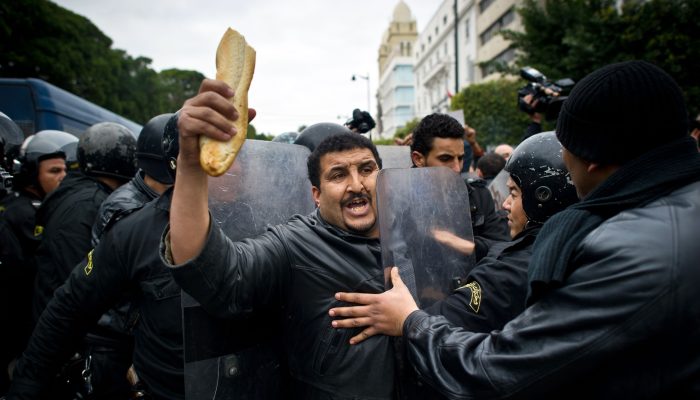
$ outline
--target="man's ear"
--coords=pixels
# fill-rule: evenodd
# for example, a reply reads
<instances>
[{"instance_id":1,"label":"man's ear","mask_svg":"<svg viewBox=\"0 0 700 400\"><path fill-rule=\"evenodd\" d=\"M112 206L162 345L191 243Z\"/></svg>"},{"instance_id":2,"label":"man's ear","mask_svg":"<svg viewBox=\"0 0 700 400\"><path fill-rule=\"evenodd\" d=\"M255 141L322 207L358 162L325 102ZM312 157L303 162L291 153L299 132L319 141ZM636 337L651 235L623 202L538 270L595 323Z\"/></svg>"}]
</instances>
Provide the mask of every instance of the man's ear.
<instances>
[{"instance_id":1,"label":"man's ear","mask_svg":"<svg viewBox=\"0 0 700 400\"><path fill-rule=\"evenodd\" d=\"M320 204L320 197L321 191L316 186L312 186L312 196L316 207L318 207Z\"/></svg>"},{"instance_id":2,"label":"man's ear","mask_svg":"<svg viewBox=\"0 0 700 400\"><path fill-rule=\"evenodd\" d=\"M606 179L620 168L620 165L608 164L603 164L592 162L583 161L588 165L586 169L589 175L600 182Z\"/></svg>"},{"instance_id":3,"label":"man's ear","mask_svg":"<svg viewBox=\"0 0 700 400\"><path fill-rule=\"evenodd\" d=\"M424 155L417 151L412 151L411 156L413 164L417 167L424 167L426 166L426 162L425 157Z\"/></svg>"}]
</instances>

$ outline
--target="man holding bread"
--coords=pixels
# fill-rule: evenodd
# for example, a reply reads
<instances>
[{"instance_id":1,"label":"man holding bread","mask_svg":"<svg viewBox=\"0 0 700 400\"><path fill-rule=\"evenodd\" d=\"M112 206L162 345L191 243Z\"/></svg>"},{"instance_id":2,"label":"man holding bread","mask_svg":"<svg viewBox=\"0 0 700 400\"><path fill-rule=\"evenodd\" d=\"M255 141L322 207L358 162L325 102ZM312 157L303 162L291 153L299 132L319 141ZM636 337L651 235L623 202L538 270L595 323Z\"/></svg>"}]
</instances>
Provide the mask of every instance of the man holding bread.
<instances>
[{"instance_id":1,"label":"man holding bread","mask_svg":"<svg viewBox=\"0 0 700 400\"><path fill-rule=\"evenodd\" d=\"M381 267L375 192L376 176L382 164L375 146L366 138L337 124L337 133L320 143L309 157L307 164L316 211L306 216L295 215L287 223L272 227L260 236L234 243L212 222L208 208L208 177L200 162L200 136L225 142L243 133L233 125L242 112L252 118L256 112L238 109L229 100L239 95L222 81L204 80L197 96L187 101L179 113L178 124L180 145L169 227L164 234L161 252L176 281L208 311L219 317L244 318L254 313L264 313L272 318L281 318L284 327L282 335L291 376L290 395L301 398L357 398L390 399L394 394L394 355L391 339L382 335L367 339L367 346L346 346L353 332L333 329L327 309L341 305L333 297L339 289L380 294L384 289L384 273Z\"/></svg>"}]
</instances>

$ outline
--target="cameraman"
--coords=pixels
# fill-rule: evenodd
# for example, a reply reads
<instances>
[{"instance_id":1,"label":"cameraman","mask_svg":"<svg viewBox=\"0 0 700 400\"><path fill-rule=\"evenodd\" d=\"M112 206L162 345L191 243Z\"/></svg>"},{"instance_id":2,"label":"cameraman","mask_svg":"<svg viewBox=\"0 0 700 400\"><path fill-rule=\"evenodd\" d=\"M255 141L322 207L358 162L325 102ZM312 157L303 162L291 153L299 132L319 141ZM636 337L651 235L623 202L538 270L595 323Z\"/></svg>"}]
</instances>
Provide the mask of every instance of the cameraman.
<instances>
[{"instance_id":1,"label":"cameraman","mask_svg":"<svg viewBox=\"0 0 700 400\"><path fill-rule=\"evenodd\" d=\"M346 122L345 126L352 131L358 133L363 134L368 132L372 130L376 125L375 121L367 111L362 111L359 109L354 109L353 111L352 118ZM371 140L371 133L370 138Z\"/></svg>"},{"instance_id":2,"label":"cameraman","mask_svg":"<svg viewBox=\"0 0 700 400\"><path fill-rule=\"evenodd\" d=\"M528 81L528 84L518 91L518 105L521 110L529 115L532 121L525 130L522 139L523 140L542 131L542 127L541 123L543 118L552 121L557 119L561 107L569 92L576 83L570 78L564 78L554 82L548 80L546 76L539 71L531 67L525 67L520 70L520 74L522 78Z\"/></svg>"}]
</instances>

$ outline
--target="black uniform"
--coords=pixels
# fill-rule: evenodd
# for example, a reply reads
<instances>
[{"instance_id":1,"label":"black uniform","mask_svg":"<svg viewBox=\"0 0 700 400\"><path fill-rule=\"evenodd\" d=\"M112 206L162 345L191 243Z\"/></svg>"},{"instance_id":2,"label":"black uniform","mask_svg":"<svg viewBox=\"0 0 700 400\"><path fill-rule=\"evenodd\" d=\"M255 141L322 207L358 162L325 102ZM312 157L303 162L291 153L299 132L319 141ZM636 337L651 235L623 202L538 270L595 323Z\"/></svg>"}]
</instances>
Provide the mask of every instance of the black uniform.
<instances>
[{"instance_id":1,"label":"black uniform","mask_svg":"<svg viewBox=\"0 0 700 400\"><path fill-rule=\"evenodd\" d=\"M445 316L449 321L473 332L488 332L501 329L506 323L525 310L528 285L528 267L535 239L541 227L538 223L533 226L529 226L515 237L511 242L494 243L487 256L482 259L469 274L465 284L444 300L433 305L424 311L430 314Z\"/></svg>"},{"instance_id":2,"label":"black uniform","mask_svg":"<svg viewBox=\"0 0 700 400\"><path fill-rule=\"evenodd\" d=\"M28 192L20 190L6 195L0 202L0 326L4 329L3 339L0 343L0 393L4 392L8 385L6 371L9 362L20 355L31 332L32 323L31 312L32 290L34 281L35 271L32 258L38 242L34 235L35 214L41 203L38 197Z\"/></svg>"},{"instance_id":3,"label":"black uniform","mask_svg":"<svg viewBox=\"0 0 700 400\"><path fill-rule=\"evenodd\" d=\"M127 292L140 315L134 330L135 348L132 361L139 376L155 399L184 399L184 391L181 302L180 289L172 278L170 271L161 261L158 251L161 234L168 222L171 190L164 195L123 219L105 234L100 243L73 271L64 285L58 290L39 321L23 357L18 362L8 399L32 398L46 388L47 382L62 362L70 356L70 349L78 345L81 339L103 313L115 304Z\"/></svg>"},{"instance_id":4,"label":"black uniform","mask_svg":"<svg viewBox=\"0 0 700 400\"><path fill-rule=\"evenodd\" d=\"M493 242L511 241L507 220L496 212L493 198L484 181L480 179L467 179L466 182L468 189L472 225L476 248L475 249L475 255L477 262L487 254Z\"/></svg>"},{"instance_id":5,"label":"black uniform","mask_svg":"<svg viewBox=\"0 0 700 400\"><path fill-rule=\"evenodd\" d=\"M36 224L37 233L41 233L41 243L36 252L37 277L33 305L33 315L35 322L53 295L54 290L60 287L78 262L83 259L91 247L91 231L100 205L112 191L108 186L79 172L69 172L59 187L47 197L37 213Z\"/></svg>"},{"instance_id":6,"label":"black uniform","mask_svg":"<svg viewBox=\"0 0 700 400\"><path fill-rule=\"evenodd\" d=\"M101 316L96 327L89 332L85 340L84 357L90 356L92 377L93 395L101 399L123 399L128 397L131 387L126 378L127 370L132 365L133 342L133 336L131 332L138 318L138 312L132 309L132 305L130 301L123 299L106 313ZM141 208L150 201L156 198L160 195L147 185L143 178L145 172L139 171L133 179L112 192L100 206L92 231L92 246L95 247L105 232L120 219Z\"/></svg>"},{"instance_id":7,"label":"black uniform","mask_svg":"<svg viewBox=\"0 0 700 400\"><path fill-rule=\"evenodd\" d=\"M465 280L466 284L454 291L450 296L428 307L424 311L432 315L442 315L454 324L474 332L488 332L501 329L505 324L524 310L528 286L528 266L536 236L541 228L541 224L531 224L510 242L494 242L490 248L488 254L474 267ZM445 399L445 397L419 379L413 369L406 364L406 354L402 352L401 369L403 390L400 397L407 400ZM405 351L402 343L399 348ZM401 343L406 339L398 338Z\"/></svg>"}]
</instances>

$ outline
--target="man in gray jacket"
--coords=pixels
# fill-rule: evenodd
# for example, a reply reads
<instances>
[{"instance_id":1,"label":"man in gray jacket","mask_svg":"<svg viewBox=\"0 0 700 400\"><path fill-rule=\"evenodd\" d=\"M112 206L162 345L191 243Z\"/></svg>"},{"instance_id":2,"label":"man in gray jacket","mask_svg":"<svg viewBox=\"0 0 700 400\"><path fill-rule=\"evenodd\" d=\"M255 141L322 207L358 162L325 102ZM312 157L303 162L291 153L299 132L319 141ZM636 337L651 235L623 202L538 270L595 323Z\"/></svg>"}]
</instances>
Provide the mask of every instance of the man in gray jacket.
<instances>
[{"instance_id":1,"label":"man in gray jacket","mask_svg":"<svg viewBox=\"0 0 700 400\"><path fill-rule=\"evenodd\" d=\"M348 318L332 322L337 328L367 326L351 343L374 334L405 335L409 361L426 382L450 398L581 398L592 399L649 398L698 398L700 394L700 308L697 304L697 288L700 284L700 248L696 244L700 231L700 155L688 133L687 116L681 90L670 76L657 67L641 60L604 66L579 82L564 105L557 124L556 135L564 147L563 158L582 201L549 219L538 235L529 270L528 308L498 331L479 334L449 323L443 316L431 316L418 309L395 271L391 272L395 288L380 295L337 293L336 299L368 306L330 309L331 316Z\"/></svg>"}]
</instances>

